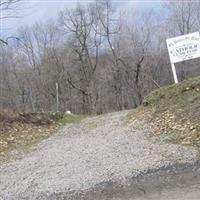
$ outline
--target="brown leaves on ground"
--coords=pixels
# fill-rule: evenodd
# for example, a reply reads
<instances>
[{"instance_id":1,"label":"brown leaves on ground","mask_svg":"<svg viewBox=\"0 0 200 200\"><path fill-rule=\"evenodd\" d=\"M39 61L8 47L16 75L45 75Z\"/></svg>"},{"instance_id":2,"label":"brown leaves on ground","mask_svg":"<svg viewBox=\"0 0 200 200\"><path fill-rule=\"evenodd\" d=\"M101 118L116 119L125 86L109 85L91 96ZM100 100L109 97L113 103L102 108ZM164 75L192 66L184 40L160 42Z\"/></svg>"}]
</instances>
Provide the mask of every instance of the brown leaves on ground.
<instances>
[{"instance_id":1,"label":"brown leaves on ground","mask_svg":"<svg viewBox=\"0 0 200 200\"><path fill-rule=\"evenodd\" d=\"M29 124L18 123L14 123L11 127L7 128L7 131L3 133L0 134L0 155L3 155L8 151L19 146L27 146L33 144L39 140L46 138L52 134L58 126L53 125L37 126Z\"/></svg>"},{"instance_id":2,"label":"brown leaves on ground","mask_svg":"<svg viewBox=\"0 0 200 200\"><path fill-rule=\"evenodd\" d=\"M144 119L148 122L150 122L151 126L154 130L154 135L158 136L162 135L170 142L193 146L200 147L200 77L196 77L182 82L178 84L171 85L160 89L153 92L146 97L144 101L146 106L142 106L134 111L129 119L130 122L135 123L139 120Z\"/></svg>"},{"instance_id":3,"label":"brown leaves on ground","mask_svg":"<svg viewBox=\"0 0 200 200\"><path fill-rule=\"evenodd\" d=\"M183 118L185 117L180 118L176 116L176 114L169 111L165 111L167 112L163 112L161 116L159 118L155 118L153 121L155 125L154 128L156 134L171 134L172 138L172 142L179 143L187 145L193 145L200 146L200 134L199 123L196 123L196 124L191 120L188 118Z\"/></svg>"},{"instance_id":4,"label":"brown leaves on ground","mask_svg":"<svg viewBox=\"0 0 200 200\"><path fill-rule=\"evenodd\" d=\"M138 123L140 123L141 120L145 120L150 125L153 130L155 136L162 136L160 135L170 136L170 142L175 143L177 143L185 145L191 145L195 146L200 147L200 122L198 121L193 122L193 119L190 120L190 118L186 117L188 115L182 115L182 117L180 117L180 113L185 111L180 109L178 109L180 110L173 113L173 112L168 110L158 115L154 113L157 111L153 108L145 108L141 107L137 110L139 111L133 111L128 118L128 123L129 123L133 126ZM176 114L179 113L178 115Z\"/></svg>"},{"instance_id":5,"label":"brown leaves on ground","mask_svg":"<svg viewBox=\"0 0 200 200\"><path fill-rule=\"evenodd\" d=\"M0 157L6 155L9 151L19 147L25 148L43 139L48 137L54 133L58 128L59 127L59 123L55 123L62 118L61 114L57 114L49 113L51 114L43 113L39 114L33 113L21 113L7 112L5 111L0 113Z\"/></svg>"}]
</instances>

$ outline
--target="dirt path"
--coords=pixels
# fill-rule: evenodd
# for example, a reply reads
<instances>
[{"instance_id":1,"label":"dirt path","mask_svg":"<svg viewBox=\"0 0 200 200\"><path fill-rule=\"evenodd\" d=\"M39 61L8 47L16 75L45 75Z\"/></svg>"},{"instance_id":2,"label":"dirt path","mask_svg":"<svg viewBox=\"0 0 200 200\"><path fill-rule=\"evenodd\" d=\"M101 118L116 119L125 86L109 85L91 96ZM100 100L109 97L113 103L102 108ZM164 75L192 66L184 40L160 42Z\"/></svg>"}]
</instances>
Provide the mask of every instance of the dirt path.
<instances>
[{"instance_id":1,"label":"dirt path","mask_svg":"<svg viewBox=\"0 0 200 200\"><path fill-rule=\"evenodd\" d=\"M38 199L84 199L84 194L101 187L112 188L113 184L124 187L129 184L133 178L160 168L166 168L174 164L189 163L194 163L196 159L197 153L194 149L171 144L167 144L161 141L157 141L154 137L150 137L152 131L142 122L136 126L131 126L126 124L128 111L124 111L85 119L79 124L70 125L65 127L57 134L39 144L35 149L35 151L29 154L22 159L0 166L0 199L7 200Z\"/></svg>"}]
</instances>

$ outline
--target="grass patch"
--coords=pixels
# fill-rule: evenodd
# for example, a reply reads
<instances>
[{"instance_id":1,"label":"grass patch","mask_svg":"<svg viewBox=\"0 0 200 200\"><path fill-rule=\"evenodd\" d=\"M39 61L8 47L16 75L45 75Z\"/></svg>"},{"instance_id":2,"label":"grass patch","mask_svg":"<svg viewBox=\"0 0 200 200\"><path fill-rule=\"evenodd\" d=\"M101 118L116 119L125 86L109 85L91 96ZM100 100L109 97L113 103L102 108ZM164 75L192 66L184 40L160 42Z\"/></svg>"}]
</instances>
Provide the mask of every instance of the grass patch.
<instances>
[{"instance_id":1,"label":"grass patch","mask_svg":"<svg viewBox=\"0 0 200 200\"><path fill-rule=\"evenodd\" d=\"M155 131L154 132L159 135L164 134L169 142L177 143L187 145L191 145L200 148L200 76L192 79L187 80L180 83L165 87L155 91L148 95L144 100L144 101L147 106L144 107L142 106L138 109L136 113L132 113L129 120L130 122L136 120L143 118L150 122L153 122Z\"/></svg>"},{"instance_id":2,"label":"grass patch","mask_svg":"<svg viewBox=\"0 0 200 200\"><path fill-rule=\"evenodd\" d=\"M78 123L82 121L80 120L82 120L86 117L88 116L84 115L79 115L69 114L65 114L59 121L60 124L63 125L71 123Z\"/></svg>"},{"instance_id":3,"label":"grass patch","mask_svg":"<svg viewBox=\"0 0 200 200\"><path fill-rule=\"evenodd\" d=\"M0 160L5 160L9 152L16 149L19 149L25 152L30 151L31 147L35 144L47 138L56 133L59 128L64 125L71 123L79 123L86 116L82 115L78 115L58 113L21 113L5 112L1 112L0 115Z\"/></svg>"}]
</instances>

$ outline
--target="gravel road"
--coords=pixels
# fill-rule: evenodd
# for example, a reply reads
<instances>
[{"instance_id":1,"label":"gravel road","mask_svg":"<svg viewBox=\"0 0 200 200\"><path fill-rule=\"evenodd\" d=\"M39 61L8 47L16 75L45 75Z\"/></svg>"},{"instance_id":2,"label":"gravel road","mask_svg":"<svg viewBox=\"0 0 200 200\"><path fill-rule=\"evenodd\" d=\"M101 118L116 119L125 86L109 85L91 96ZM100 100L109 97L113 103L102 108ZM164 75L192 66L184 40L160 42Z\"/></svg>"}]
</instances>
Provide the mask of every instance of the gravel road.
<instances>
[{"instance_id":1,"label":"gravel road","mask_svg":"<svg viewBox=\"0 0 200 200\"><path fill-rule=\"evenodd\" d=\"M174 164L182 166L182 164L187 163L192 164L196 161L197 153L195 149L172 144L168 144L153 137L151 129L142 121L138 124L133 125L127 124L127 114L131 111L124 111L88 118L78 124L68 125L59 131L59 133L44 141L37 145L32 153L28 154L21 159L0 166L0 199L5 200L21 200L25 199L29 200L58 199L85 199L84 195L90 191L107 189L115 187L124 187L132 184L131 180L136 180L141 176L160 169L167 169ZM132 199L127 197L122 199ZM106 197L108 200L113 198Z\"/></svg>"}]
</instances>

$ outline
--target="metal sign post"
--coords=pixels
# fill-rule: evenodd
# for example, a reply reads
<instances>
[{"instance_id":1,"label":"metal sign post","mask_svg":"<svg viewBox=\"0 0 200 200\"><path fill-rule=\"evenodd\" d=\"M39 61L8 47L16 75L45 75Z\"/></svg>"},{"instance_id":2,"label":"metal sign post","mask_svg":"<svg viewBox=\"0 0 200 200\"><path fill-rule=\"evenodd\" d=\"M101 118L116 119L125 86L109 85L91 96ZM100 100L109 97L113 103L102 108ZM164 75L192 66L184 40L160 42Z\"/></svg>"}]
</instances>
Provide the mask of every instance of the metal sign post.
<instances>
[{"instance_id":1,"label":"metal sign post","mask_svg":"<svg viewBox=\"0 0 200 200\"><path fill-rule=\"evenodd\" d=\"M178 37L172 38L166 40L171 64L173 75L175 83L178 83L178 79L176 71L175 64L176 63L200 57L200 36L199 32L195 32L190 34L184 35Z\"/></svg>"},{"instance_id":2,"label":"metal sign post","mask_svg":"<svg viewBox=\"0 0 200 200\"><path fill-rule=\"evenodd\" d=\"M172 70L174 79L175 84L176 83L178 83L178 79L176 71L175 64L173 63L171 63Z\"/></svg>"},{"instance_id":3,"label":"metal sign post","mask_svg":"<svg viewBox=\"0 0 200 200\"><path fill-rule=\"evenodd\" d=\"M56 111L59 112L59 98L58 87L58 83L56 83Z\"/></svg>"}]
</instances>

